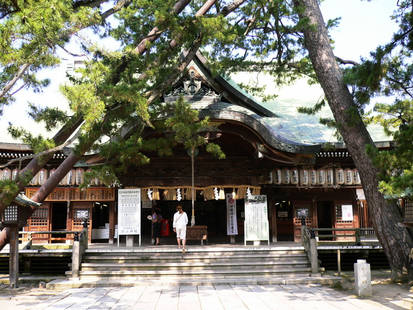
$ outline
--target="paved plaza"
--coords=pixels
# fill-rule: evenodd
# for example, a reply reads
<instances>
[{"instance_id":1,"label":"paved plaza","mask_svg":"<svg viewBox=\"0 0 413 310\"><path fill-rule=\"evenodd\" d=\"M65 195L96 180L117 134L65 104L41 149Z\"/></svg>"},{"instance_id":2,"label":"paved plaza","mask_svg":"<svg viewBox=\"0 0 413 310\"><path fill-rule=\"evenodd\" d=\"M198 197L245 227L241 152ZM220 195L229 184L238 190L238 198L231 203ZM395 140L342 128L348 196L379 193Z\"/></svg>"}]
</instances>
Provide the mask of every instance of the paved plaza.
<instances>
[{"instance_id":1,"label":"paved plaza","mask_svg":"<svg viewBox=\"0 0 413 310\"><path fill-rule=\"evenodd\" d=\"M413 309L413 294L406 290L405 294L391 293L391 285L387 288L385 294L380 294L368 299L357 298L349 292L343 292L319 285L218 285L192 286L142 285L133 287L101 288L80 288L57 291L42 289L30 289L25 291L11 290L4 288L0 290L0 309L45 309L49 310L58 309L137 309L147 310L151 309L206 310L218 310L223 309L240 310L244 309L257 310L275 309L280 310L290 309L295 310L325 309L360 310L389 309L396 310Z\"/></svg>"}]
</instances>

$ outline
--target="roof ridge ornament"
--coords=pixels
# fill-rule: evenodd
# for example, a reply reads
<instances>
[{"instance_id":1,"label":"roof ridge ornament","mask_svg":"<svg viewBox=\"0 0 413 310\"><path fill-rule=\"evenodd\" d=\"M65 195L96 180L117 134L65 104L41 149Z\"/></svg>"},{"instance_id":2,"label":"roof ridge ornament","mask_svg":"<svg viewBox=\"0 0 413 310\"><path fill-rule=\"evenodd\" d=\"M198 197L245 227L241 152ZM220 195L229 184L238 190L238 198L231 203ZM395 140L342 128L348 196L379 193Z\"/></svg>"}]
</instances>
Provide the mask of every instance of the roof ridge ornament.
<instances>
[{"instance_id":1,"label":"roof ridge ornament","mask_svg":"<svg viewBox=\"0 0 413 310\"><path fill-rule=\"evenodd\" d=\"M200 101L217 102L221 100L221 95L217 94L210 86L203 82L202 78L197 78L195 70L191 69L189 72L189 79L183 81L181 85L175 88L169 93L164 96L164 102L170 102L177 101L178 97L183 96L185 101Z\"/></svg>"},{"instance_id":2,"label":"roof ridge ornament","mask_svg":"<svg viewBox=\"0 0 413 310\"><path fill-rule=\"evenodd\" d=\"M183 82L184 91L185 91L187 95L195 95L201 88L201 84L202 84L201 80L195 80L195 74L194 70L191 70L189 73L190 79Z\"/></svg>"}]
</instances>

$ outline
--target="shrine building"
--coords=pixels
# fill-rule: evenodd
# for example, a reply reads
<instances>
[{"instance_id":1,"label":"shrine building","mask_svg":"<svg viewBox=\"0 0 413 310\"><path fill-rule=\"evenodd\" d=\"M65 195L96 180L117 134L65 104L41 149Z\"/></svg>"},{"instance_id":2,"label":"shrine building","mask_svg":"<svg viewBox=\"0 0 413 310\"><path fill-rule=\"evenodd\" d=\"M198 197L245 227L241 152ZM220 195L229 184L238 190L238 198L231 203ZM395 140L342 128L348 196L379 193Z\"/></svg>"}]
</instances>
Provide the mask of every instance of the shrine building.
<instances>
[{"instance_id":1,"label":"shrine building","mask_svg":"<svg viewBox=\"0 0 413 310\"><path fill-rule=\"evenodd\" d=\"M164 102L176 101L181 95L203 117L209 116L211 122L217 125L219 131L211 133L206 138L219 145L226 155L225 159L218 160L201 148L195 159L195 226L206 226L209 243L228 243L226 194L231 194L236 203L237 231L236 242L242 243L244 237L245 199L250 195L266 195L268 208L269 242L288 241L300 242L301 226L304 220L309 227L328 228L351 228L372 227L358 172L350 155L344 144L324 139L323 135L326 127L297 112L292 115L276 109L270 110L245 92L230 79L213 75L202 55L198 54L189 66L188 73L178 81L171 92L163 95ZM105 187L97 178L86 190L80 190L84 172L90 169L90 163L98 161L98 156L88 155L71 170L28 221L25 230L36 231L81 230L80 214L88 213L89 237L90 242L114 243L117 237L117 207L118 187ZM156 154L149 154L150 163L139 166L131 165L127 173L118 176L122 189L141 188L141 232L144 245L151 242L151 223L147 218L153 206L160 208L163 218L171 221L177 205L181 204L191 219L191 159L182 147L177 147L172 156L161 157ZM32 180L25 190L25 195L30 198L66 157L64 151L55 153L53 158ZM0 164L33 153L27 145L13 143L0 143ZM0 179L14 179L19 171L17 163L0 170ZM33 242L65 242L65 238L48 235L34 235ZM375 141L379 149L391 148L391 141ZM174 240L170 222L169 231L163 231L163 238ZM143 137L150 137L156 133L146 128Z\"/></svg>"}]
</instances>

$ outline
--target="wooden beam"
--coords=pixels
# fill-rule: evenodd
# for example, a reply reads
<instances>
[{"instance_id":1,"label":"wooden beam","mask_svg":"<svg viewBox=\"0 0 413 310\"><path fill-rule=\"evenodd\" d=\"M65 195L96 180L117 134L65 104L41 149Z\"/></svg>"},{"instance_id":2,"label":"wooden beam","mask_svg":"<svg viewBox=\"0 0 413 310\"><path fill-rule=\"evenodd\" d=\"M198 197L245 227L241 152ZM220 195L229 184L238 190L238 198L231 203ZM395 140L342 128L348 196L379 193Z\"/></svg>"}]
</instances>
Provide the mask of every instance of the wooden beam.
<instances>
[{"instance_id":1,"label":"wooden beam","mask_svg":"<svg viewBox=\"0 0 413 310\"><path fill-rule=\"evenodd\" d=\"M115 219L116 221L115 214L115 204L116 203L112 202L110 203L109 204L109 240L109 244L114 244L115 225Z\"/></svg>"}]
</instances>

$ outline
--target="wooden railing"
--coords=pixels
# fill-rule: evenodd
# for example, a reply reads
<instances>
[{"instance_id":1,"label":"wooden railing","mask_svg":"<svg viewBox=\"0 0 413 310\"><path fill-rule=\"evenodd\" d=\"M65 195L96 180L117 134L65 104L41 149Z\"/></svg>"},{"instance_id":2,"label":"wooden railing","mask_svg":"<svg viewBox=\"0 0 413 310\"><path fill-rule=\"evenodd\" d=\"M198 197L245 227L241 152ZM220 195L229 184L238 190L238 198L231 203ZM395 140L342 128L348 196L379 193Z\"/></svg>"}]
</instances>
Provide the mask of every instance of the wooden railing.
<instances>
[{"instance_id":1,"label":"wooden railing","mask_svg":"<svg viewBox=\"0 0 413 310\"><path fill-rule=\"evenodd\" d=\"M22 235L27 235L27 237L25 237L21 238L23 243L24 241L27 245L26 244L27 248L32 246L33 239L33 235L43 235L41 234L48 235L64 235L63 237L53 237L47 238L47 240L54 241L64 241L74 239L76 234L78 234L82 232L80 231L72 231L60 230L58 231L20 231L19 234ZM70 238L65 235L74 235L73 236L73 238Z\"/></svg>"},{"instance_id":2,"label":"wooden railing","mask_svg":"<svg viewBox=\"0 0 413 310\"><path fill-rule=\"evenodd\" d=\"M85 222L81 231L20 231L19 234L28 234L28 239L25 248L30 248L32 245L32 235L39 234L56 234L73 235L72 254L72 277L78 277L79 275L80 267L83 255L88 247L88 235L87 222ZM66 236L65 238L51 238L58 240L67 240Z\"/></svg>"},{"instance_id":3,"label":"wooden railing","mask_svg":"<svg viewBox=\"0 0 413 310\"><path fill-rule=\"evenodd\" d=\"M362 245L363 242L378 242L375 232L373 228L312 228L313 234L317 237L318 241L316 243L316 252L317 250L317 244L339 244L338 247L342 247L342 244L345 243L344 247L355 245L356 246ZM341 253L344 248L336 248L337 254L337 269L339 276L341 273ZM327 232L327 234L323 234L323 233Z\"/></svg>"},{"instance_id":4,"label":"wooden railing","mask_svg":"<svg viewBox=\"0 0 413 310\"><path fill-rule=\"evenodd\" d=\"M319 242L330 242L334 241L339 242L344 242L355 243L356 245L360 245L362 241L377 241L374 229L372 228L312 228Z\"/></svg>"}]
</instances>

